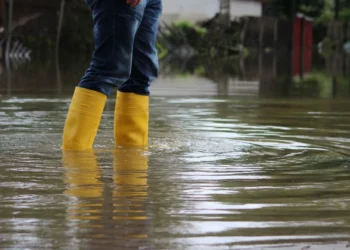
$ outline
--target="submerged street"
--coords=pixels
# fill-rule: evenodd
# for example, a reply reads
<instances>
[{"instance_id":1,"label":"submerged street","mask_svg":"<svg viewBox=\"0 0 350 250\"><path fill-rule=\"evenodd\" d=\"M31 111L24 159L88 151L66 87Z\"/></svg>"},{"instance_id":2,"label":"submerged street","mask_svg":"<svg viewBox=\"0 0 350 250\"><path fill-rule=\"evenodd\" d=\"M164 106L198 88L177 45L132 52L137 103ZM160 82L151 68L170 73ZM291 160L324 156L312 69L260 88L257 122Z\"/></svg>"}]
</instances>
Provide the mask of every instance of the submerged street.
<instances>
[{"instance_id":1,"label":"submerged street","mask_svg":"<svg viewBox=\"0 0 350 250\"><path fill-rule=\"evenodd\" d=\"M342 98L329 99L311 98L264 98L251 91L236 94L218 95L215 83L203 81L202 89L199 80L187 80L175 77L160 78L154 86L151 100L150 145L147 150L113 148L113 123L114 97L107 102L94 150L76 154L60 151L61 135L74 81L59 90L43 91L39 87L36 95L22 90L29 86L12 78L11 92L2 94L0 105L0 184L1 188L0 213L0 248L10 249L255 249L346 249L349 237L350 163L350 100ZM46 86L44 75L34 74L27 82L37 82L37 86ZM62 73L61 79L74 79L74 76ZM187 82L182 88L181 81Z\"/></svg>"}]
</instances>

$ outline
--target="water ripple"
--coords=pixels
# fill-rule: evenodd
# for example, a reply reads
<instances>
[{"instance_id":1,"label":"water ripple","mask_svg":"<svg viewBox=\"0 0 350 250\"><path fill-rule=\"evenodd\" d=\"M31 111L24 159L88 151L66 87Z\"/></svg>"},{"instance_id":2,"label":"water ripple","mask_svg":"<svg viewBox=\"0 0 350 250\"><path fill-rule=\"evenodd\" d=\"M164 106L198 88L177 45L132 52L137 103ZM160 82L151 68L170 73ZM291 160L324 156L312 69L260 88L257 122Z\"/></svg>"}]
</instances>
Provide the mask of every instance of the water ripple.
<instances>
[{"instance_id":1,"label":"water ripple","mask_svg":"<svg viewBox=\"0 0 350 250\"><path fill-rule=\"evenodd\" d=\"M23 98L4 99L0 104L0 248L9 249L236 249L346 249L350 235L350 181L350 111L329 101L292 101L220 98L154 98L151 103L150 146L147 151L132 149L113 149L113 101L108 101L94 150L80 153L64 152L60 151L61 135L69 99Z\"/></svg>"}]
</instances>

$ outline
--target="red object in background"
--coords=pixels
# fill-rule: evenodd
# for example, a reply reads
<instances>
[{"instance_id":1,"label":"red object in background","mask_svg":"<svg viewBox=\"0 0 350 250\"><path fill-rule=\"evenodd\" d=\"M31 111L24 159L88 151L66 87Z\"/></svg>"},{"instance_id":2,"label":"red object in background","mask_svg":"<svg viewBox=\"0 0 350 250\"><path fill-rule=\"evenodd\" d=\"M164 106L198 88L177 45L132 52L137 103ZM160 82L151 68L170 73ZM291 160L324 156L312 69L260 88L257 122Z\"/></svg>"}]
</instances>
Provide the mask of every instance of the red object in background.
<instances>
[{"instance_id":1,"label":"red object in background","mask_svg":"<svg viewBox=\"0 0 350 250\"><path fill-rule=\"evenodd\" d=\"M300 57L301 49L301 35L302 19L297 17L296 17L294 21L294 29L293 48L293 76L298 75L300 75L301 63Z\"/></svg>"},{"instance_id":2,"label":"red object in background","mask_svg":"<svg viewBox=\"0 0 350 250\"><path fill-rule=\"evenodd\" d=\"M295 76L311 72L312 68L313 43L313 27L312 20L302 15L297 15L294 21L294 34L293 51L294 49L293 58L293 75Z\"/></svg>"},{"instance_id":3,"label":"red object in background","mask_svg":"<svg viewBox=\"0 0 350 250\"><path fill-rule=\"evenodd\" d=\"M304 45L304 55L305 53L304 60L304 71L307 72L311 72L312 68L313 47L313 25L311 21L312 20L306 20L305 22Z\"/></svg>"}]
</instances>

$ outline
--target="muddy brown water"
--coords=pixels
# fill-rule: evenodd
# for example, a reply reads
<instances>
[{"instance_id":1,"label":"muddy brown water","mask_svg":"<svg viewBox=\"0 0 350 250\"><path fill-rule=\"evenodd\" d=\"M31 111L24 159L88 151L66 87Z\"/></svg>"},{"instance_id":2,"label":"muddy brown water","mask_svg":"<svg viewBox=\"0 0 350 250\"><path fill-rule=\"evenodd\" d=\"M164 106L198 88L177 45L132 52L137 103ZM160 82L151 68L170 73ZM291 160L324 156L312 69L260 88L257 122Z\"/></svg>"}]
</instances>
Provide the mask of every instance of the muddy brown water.
<instances>
[{"instance_id":1,"label":"muddy brown water","mask_svg":"<svg viewBox=\"0 0 350 250\"><path fill-rule=\"evenodd\" d=\"M79 74L68 76L64 70L59 82L54 72L47 75L39 71L19 77L14 72L11 83L3 77L0 108L0 249L348 249L350 236L350 99L262 98L249 91L243 96L230 94L226 96L217 95L215 83L199 78L180 79L162 78L155 85L151 99L150 146L147 150L113 148L113 119L114 97L108 101L95 144L94 150L78 153L60 151L62 128L74 86ZM60 82L68 83L60 87Z\"/></svg>"}]
</instances>

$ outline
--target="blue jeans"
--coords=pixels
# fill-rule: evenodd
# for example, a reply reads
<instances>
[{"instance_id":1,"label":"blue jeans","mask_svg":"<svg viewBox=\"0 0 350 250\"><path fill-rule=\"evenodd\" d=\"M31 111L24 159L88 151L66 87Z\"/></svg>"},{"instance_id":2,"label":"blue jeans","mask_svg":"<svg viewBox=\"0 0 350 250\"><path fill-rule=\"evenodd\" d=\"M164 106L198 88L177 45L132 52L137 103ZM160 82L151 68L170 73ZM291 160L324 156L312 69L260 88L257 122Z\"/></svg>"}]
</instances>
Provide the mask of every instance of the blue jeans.
<instances>
[{"instance_id":1,"label":"blue jeans","mask_svg":"<svg viewBox=\"0 0 350 250\"><path fill-rule=\"evenodd\" d=\"M94 24L94 30L95 48L90 66L81 80L78 86L100 92L110 96L114 88L122 92L129 92L141 95L150 95L149 88L151 83L158 75L158 57L156 47L156 39L162 7L161 0L142 0L140 4L135 7L130 7L125 0L85 0L92 12Z\"/></svg>"}]
</instances>

